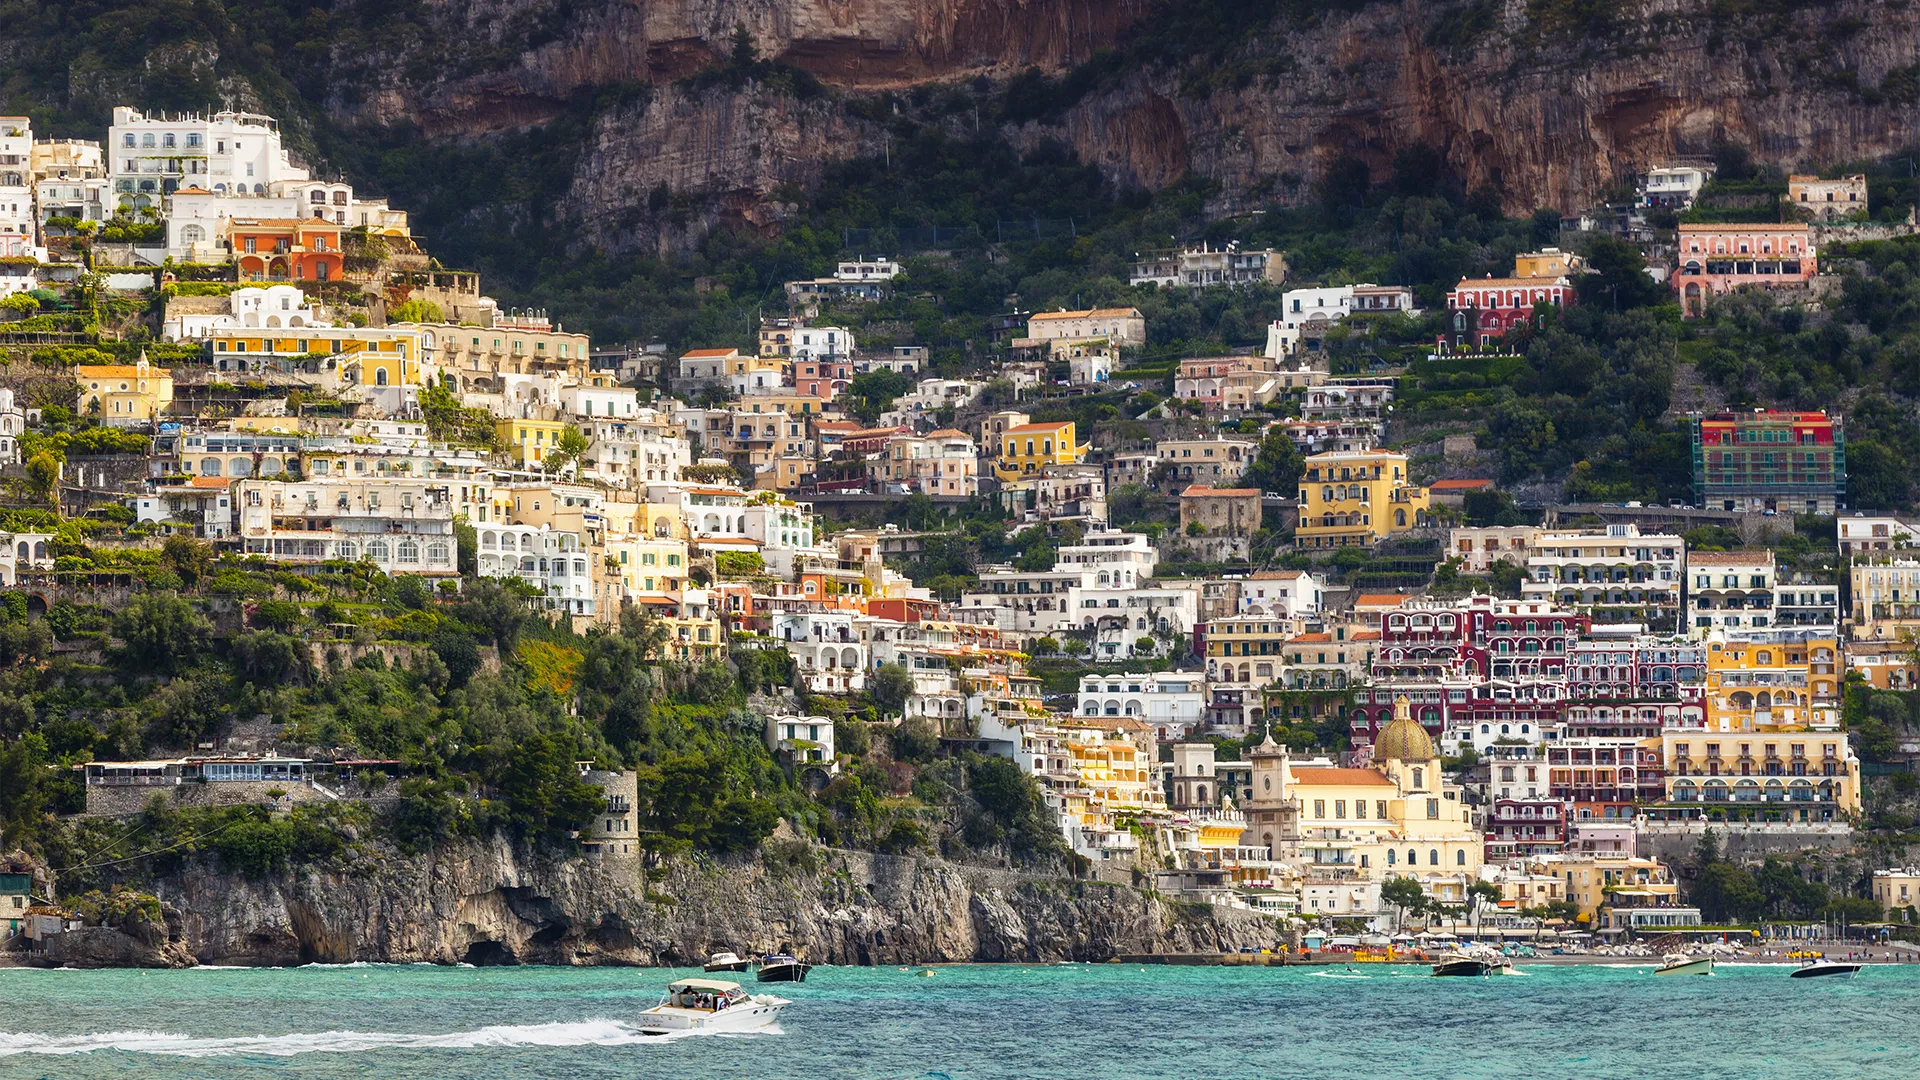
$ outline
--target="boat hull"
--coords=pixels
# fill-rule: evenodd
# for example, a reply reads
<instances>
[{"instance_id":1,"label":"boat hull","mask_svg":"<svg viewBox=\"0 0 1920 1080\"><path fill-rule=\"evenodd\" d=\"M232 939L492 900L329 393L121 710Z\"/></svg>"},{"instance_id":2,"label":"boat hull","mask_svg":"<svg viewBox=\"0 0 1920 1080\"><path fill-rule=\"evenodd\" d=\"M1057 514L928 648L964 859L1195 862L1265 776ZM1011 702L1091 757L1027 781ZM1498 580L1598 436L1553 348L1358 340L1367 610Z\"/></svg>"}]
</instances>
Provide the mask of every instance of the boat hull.
<instances>
[{"instance_id":1,"label":"boat hull","mask_svg":"<svg viewBox=\"0 0 1920 1080\"><path fill-rule=\"evenodd\" d=\"M748 1033L766 1029L775 1023L780 1012L790 1002L776 998L756 999L715 1012L660 1006L642 1013L636 1027L647 1036L660 1036L684 1032L711 1032Z\"/></svg>"},{"instance_id":2,"label":"boat hull","mask_svg":"<svg viewBox=\"0 0 1920 1080\"><path fill-rule=\"evenodd\" d=\"M1491 966L1485 961L1469 959L1460 959L1434 964L1432 968L1432 975L1442 977L1477 977L1487 975Z\"/></svg>"},{"instance_id":3,"label":"boat hull","mask_svg":"<svg viewBox=\"0 0 1920 1080\"><path fill-rule=\"evenodd\" d=\"M1818 963L1801 967L1791 972L1789 977L1794 979L1825 977L1852 977L1858 974L1862 965L1851 963Z\"/></svg>"},{"instance_id":4,"label":"boat hull","mask_svg":"<svg viewBox=\"0 0 1920 1080\"><path fill-rule=\"evenodd\" d=\"M786 962L763 965L756 974L757 980L761 982L804 982L811 965L800 962L787 963Z\"/></svg>"},{"instance_id":5,"label":"boat hull","mask_svg":"<svg viewBox=\"0 0 1920 1080\"><path fill-rule=\"evenodd\" d=\"M709 963L704 966L704 971L709 973L718 972L733 972L738 973L747 971L751 965L750 961L744 960L721 963Z\"/></svg>"},{"instance_id":6,"label":"boat hull","mask_svg":"<svg viewBox=\"0 0 1920 1080\"><path fill-rule=\"evenodd\" d=\"M1661 976L1686 975L1710 975L1714 973L1714 958L1704 957L1685 962L1665 965L1655 970L1653 974Z\"/></svg>"}]
</instances>

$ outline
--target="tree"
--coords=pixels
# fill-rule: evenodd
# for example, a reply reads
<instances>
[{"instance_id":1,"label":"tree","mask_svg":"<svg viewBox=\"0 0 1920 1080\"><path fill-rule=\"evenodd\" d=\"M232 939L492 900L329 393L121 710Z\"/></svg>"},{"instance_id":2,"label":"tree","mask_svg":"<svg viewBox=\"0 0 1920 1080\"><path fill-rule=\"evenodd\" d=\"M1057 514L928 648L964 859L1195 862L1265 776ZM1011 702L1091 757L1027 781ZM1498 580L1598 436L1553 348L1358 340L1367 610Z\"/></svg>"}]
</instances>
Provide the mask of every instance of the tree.
<instances>
[{"instance_id":1,"label":"tree","mask_svg":"<svg viewBox=\"0 0 1920 1080\"><path fill-rule=\"evenodd\" d=\"M482 659L478 643L471 634L454 627L444 626L434 631L429 640L429 646L448 670L448 687L456 689L465 686L482 665Z\"/></svg>"},{"instance_id":2,"label":"tree","mask_svg":"<svg viewBox=\"0 0 1920 1080\"><path fill-rule=\"evenodd\" d=\"M898 664L882 664L869 677L867 690L869 695L883 713L898 713L902 711L906 702L915 692L915 682L905 666Z\"/></svg>"},{"instance_id":3,"label":"tree","mask_svg":"<svg viewBox=\"0 0 1920 1080\"><path fill-rule=\"evenodd\" d=\"M387 316L389 323L443 323L447 321L443 311L437 304L417 298L413 298L405 301L390 310Z\"/></svg>"},{"instance_id":4,"label":"tree","mask_svg":"<svg viewBox=\"0 0 1920 1080\"><path fill-rule=\"evenodd\" d=\"M1393 905L1396 910L1396 923L1402 921L1406 912L1418 912L1426 903L1425 890L1417 879L1411 876L1395 876L1382 883L1380 890L1381 902Z\"/></svg>"},{"instance_id":5,"label":"tree","mask_svg":"<svg viewBox=\"0 0 1920 1080\"><path fill-rule=\"evenodd\" d=\"M210 570L213 559L212 549L204 542L181 534L168 537L161 548L161 562L174 572L185 587L195 586Z\"/></svg>"},{"instance_id":6,"label":"tree","mask_svg":"<svg viewBox=\"0 0 1920 1080\"><path fill-rule=\"evenodd\" d=\"M1299 478L1304 468L1304 458L1287 434L1283 425L1275 424L1263 438L1254 462L1245 475L1244 482L1265 492L1289 495L1296 493Z\"/></svg>"},{"instance_id":7,"label":"tree","mask_svg":"<svg viewBox=\"0 0 1920 1080\"><path fill-rule=\"evenodd\" d=\"M11 294L0 300L0 309L26 316L36 313L40 307L39 301L29 294L23 292Z\"/></svg>"},{"instance_id":8,"label":"tree","mask_svg":"<svg viewBox=\"0 0 1920 1080\"><path fill-rule=\"evenodd\" d=\"M119 614L115 621L115 633L123 643L120 652L123 663L131 671L173 675L191 668L202 654L213 632L212 624L187 601L170 592L138 594Z\"/></svg>"},{"instance_id":9,"label":"tree","mask_svg":"<svg viewBox=\"0 0 1920 1080\"><path fill-rule=\"evenodd\" d=\"M29 489L41 504L56 504L62 465L61 459L53 453L44 450L34 454L26 464L27 482Z\"/></svg>"}]
</instances>

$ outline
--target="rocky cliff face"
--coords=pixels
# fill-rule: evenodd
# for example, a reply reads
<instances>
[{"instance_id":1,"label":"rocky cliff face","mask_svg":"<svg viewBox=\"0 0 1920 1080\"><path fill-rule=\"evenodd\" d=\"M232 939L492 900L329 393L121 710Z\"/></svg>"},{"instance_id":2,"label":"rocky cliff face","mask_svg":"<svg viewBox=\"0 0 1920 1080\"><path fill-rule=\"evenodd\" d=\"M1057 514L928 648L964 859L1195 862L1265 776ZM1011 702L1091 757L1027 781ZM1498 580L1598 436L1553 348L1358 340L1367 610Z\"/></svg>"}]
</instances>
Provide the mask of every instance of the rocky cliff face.
<instances>
[{"instance_id":1,"label":"rocky cliff face","mask_svg":"<svg viewBox=\"0 0 1920 1080\"><path fill-rule=\"evenodd\" d=\"M868 964L985 960L1103 960L1121 952L1222 951L1275 944L1277 931L1270 920L1202 905L1174 905L1141 890L953 865L932 859L877 856L775 842L767 858L726 866L685 860L645 872L633 861L545 858L497 841L462 845L414 859L386 851L364 858L349 872L308 871L256 882L201 866L158 883L154 890L168 910L167 926L124 941L103 930L71 957L80 963L172 966L188 955L205 964L288 964L347 961L682 965L698 962L714 951L790 948L819 963Z\"/></svg>"},{"instance_id":2,"label":"rocky cliff face","mask_svg":"<svg viewBox=\"0 0 1920 1080\"><path fill-rule=\"evenodd\" d=\"M1140 70L1076 104L1059 123L1031 125L1017 134L1026 141L1061 136L1118 181L1154 188L1189 172L1218 181L1229 196L1259 189L1302 197L1332 159L1349 154L1367 162L1376 181L1388 177L1396 153L1417 143L1435 149L1468 186L1493 185L1513 210L1581 208L1651 164L1682 155L1707 155L1720 140L1746 145L1757 160L1787 168L1862 159L1908 148L1916 137L1912 66L1920 52L1920 21L1904 2L1802 4L1797 12L1767 17L1714 14L1709 0L1661 0L1617 5L1610 25L1597 35L1530 17L1527 0L1479 0L1475 3L1402 0L1299 28L1282 27L1227 59L1227 72ZM1485 14L1484 28L1449 35L1434 28L1474 8ZM1182 77L1204 81L1227 87L1195 96L1179 92Z\"/></svg>"},{"instance_id":3,"label":"rocky cliff face","mask_svg":"<svg viewBox=\"0 0 1920 1080\"><path fill-rule=\"evenodd\" d=\"M1711 0L1646 0L1614 6L1603 24L1558 13L1575 5L1508 0L1386 0L1226 36L1210 54L1174 67L1131 65L1049 118L1008 127L1002 134L1024 146L1062 139L1120 184L1158 188L1190 174L1217 180L1227 203L1243 197L1303 199L1332 160L1352 154L1384 180L1398 151L1417 144L1433 148L1469 187L1494 186L1513 210L1582 207L1648 164L1678 155L1705 155L1720 139L1746 144L1760 160L1789 167L1894 152L1915 139L1913 60L1920 54L1920 22L1907 4L1886 0L1770 4L1771 15L1737 14ZM771 194L781 183L815 183L827 163L874 152L878 126L848 116L841 95L1038 68L1058 73L1153 26L1146 0L793 0L771 5L724 0L608 0L557 8L551 0L495 0L447 8L441 36L469 41L475 60L411 82L406 49L373 66L334 103L341 114L363 123L413 122L432 135L463 136L544 121L581 89L636 81L662 88L645 107L600 114L562 210L599 225L642 211L656 186L707 202L705 220L735 214L761 225L780 219ZM837 95L804 103L757 85L666 90L674 80L725 60L734 26L747 26L763 55L815 75ZM672 231L648 227L635 235L654 239Z\"/></svg>"}]
</instances>

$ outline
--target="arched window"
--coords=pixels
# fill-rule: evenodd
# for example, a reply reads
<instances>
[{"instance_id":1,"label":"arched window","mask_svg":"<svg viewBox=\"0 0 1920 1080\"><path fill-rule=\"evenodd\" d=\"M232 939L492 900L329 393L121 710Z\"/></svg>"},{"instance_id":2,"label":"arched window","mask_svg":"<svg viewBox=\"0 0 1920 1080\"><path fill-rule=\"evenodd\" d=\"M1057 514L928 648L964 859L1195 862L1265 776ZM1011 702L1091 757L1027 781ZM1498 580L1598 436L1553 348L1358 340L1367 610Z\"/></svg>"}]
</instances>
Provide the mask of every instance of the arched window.
<instances>
[{"instance_id":1,"label":"arched window","mask_svg":"<svg viewBox=\"0 0 1920 1080\"><path fill-rule=\"evenodd\" d=\"M351 561L358 558L358 548L356 543L351 541L340 541L336 548L337 557L343 560Z\"/></svg>"},{"instance_id":2,"label":"arched window","mask_svg":"<svg viewBox=\"0 0 1920 1080\"><path fill-rule=\"evenodd\" d=\"M1429 866L1440 866L1439 854L1437 849L1430 849L1429 858Z\"/></svg>"},{"instance_id":3,"label":"arched window","mask_svg":"<svg viewBox=\"0 0 1920 1080\"><path fill-rule=\"evenodd\" d=\"M375 384L378 386L385 386L389 384L389 378L387 369L383 367L376 369L375 376Z\"/></svg>"},{"instance_id":4,"label":"arched window","mask_svg":"<svg viewBox=\"0 0 1920 1080\"><path fill-rule=\"evenodd\" d=\"M398 546L398 562L405 564L418 564L420 555L420 547L414 540L403 540Z\"/></svg>"},{"instance_id":5,"label":"arched window","mask_svg":"<svg viewBox=\"0 0 1920 1080\"><path fill-rule=\"evenodd\" d=\"M390 554L388 543L381 540L375 540L368 543L366 550L368 558L381 563L388 561Z\"/></svg>"},{"instance_id":6,"label":"arched window","mask_svg":"<svg viewBox=\"0 0 1920 1080\"><path fill-rule=\"evenodd\" d=\"M1456 850L1456 866L1466 866L1466 858L1464 849Z\"/></svg>"}]
</instances>

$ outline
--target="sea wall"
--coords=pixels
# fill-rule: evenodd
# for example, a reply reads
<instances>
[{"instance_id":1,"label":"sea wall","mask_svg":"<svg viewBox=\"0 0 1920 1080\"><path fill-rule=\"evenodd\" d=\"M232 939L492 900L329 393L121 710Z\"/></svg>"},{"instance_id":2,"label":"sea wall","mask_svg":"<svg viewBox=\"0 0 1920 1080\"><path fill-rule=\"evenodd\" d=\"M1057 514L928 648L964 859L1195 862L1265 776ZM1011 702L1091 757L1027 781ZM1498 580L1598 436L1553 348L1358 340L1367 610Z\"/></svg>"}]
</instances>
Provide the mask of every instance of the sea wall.
<instances>
[{"instance_id":1,"label":"sea wall","mask_svg":"<svg viewBox=\"0 0 1920 1080\"><path fill-rule=\"evenodd\" d=\"M764 855L725 861L683 857L649 869L636 860L557 857L494 838L412 857L378 844L364 844L351 866L250 880L204 862L150 884L153 892L178 919L178 944L202 964L284 964L362 961L384 962L686 965L718 950L789 949L820 963L857 964L982 961L1102 961L1121 953L1227 951L1274 945L1280 933L1274 920L1238 910L1177 902L1131 887L956 864L929 857L876 855L773 840Z\"/></svg>"},{"instance_id":2,"label":"sea wall","mask_svg":"<svg viewBox=\"0 0 1920 1080\"><path fill-rule=\"evenodd\" d=\"M1853 849L1856 833L1845 823L1806 823L1670 822L1641 828L1638 835L1637 854L1669 862L1690 860L1706 829L1710 826L1719 842L1722 855L1733 862L1758 862L1771 855L1785 855L1811 850L1838 852Z\"/></svg>"}]
</instances>

